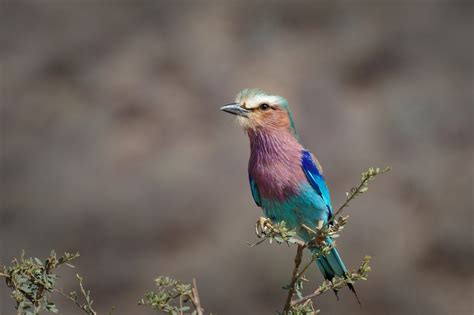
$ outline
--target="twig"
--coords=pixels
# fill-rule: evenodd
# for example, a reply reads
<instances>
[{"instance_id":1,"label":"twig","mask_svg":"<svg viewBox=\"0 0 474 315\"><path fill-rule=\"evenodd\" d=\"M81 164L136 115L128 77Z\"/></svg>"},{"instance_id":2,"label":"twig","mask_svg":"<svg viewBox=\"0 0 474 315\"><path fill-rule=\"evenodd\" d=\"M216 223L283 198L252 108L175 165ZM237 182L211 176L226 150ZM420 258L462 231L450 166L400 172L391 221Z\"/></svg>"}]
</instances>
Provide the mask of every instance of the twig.
<instances>
[{"instance_id":1,"label":"twig","mask_svg":"<svg viewBox=\"0 0 474 315\"><path fill-rule=\"evenodd\" d=\"M287 228L285 222L278 223L273 225L270 219L262 217L260 217L257 221L255 228L255 231L258 238L262 238L258 241L253 243L247 243L252 247L258 245L268 240L271 244L274 239L278 244L285 243L288 245L293 244L297 244L305 247L305 242L294 237L296 235L296 231Z\"/></svg>"},{"instance_id":2,"label":"twig","mask_svg":"<svg viewBox=\"0 0 474 315\"><path fill-rule=\"evenodd\" d=\"M289 286L289 289L284 309L283 310L283 314L288 314L292 305L293 307L292 299L296 291L295 285L300 278L304 275L307 270L316 260L320 255L318 255L313 253L312 257L308 263L299 271L298 270L301 263L301 259L303 254L303 250L310 244L310 246L312 242L307 243L298 244L297 252L295 258L295 265L292 276L292 279ZM305 225L302 227L306 229L311 233L320 234ZM323 240L316 237L315 240L318 246Z\"/></svg>"},{"instance_id":3,"label":"twig","mask_svg":"<svg viewBox=\"0 0 474 315\"><path fill-rule=\"evenodd\" d=\"M384 168L386 169L380 170L378 167L375 172L376 173L370 174L371 169L372 170L374 169L370 168L367 172L363 173L363 178L360 184L355 189L351 189L351 193L347 196L346 200L331 217L327 224L329 224L333 222L336 218L348 205L356 196L362 192L366 191L367 183L371 180L377 175L385 173L390 171L392 169L389 167Z\"/></svg>"},{"instance_id":4,"label":"twig","mask_svg":"<svg viewBox=\"0 0 474 315\"><path fill-rule=\"evenodd\" d=\"M360 280L367 280L367 274L371 269L369 264L371 259L370 256L365 256L360 266L357 271L352 271L344 275L344 277L335 277L330 281L326 280L319 286L317 290L309 294L291 302L291 307L304 303L309 300L320 295L329 290L338 290L345 285L353 283ZM358 299L356 293L356 297L358 301Z\"/></svg>"},{"instance_id":5,"label":"twig","mask_svg":"<svg viewBox=\"0 0 474 315\"><path fill-rule=\"evenodd\" d=\"M63 292L62 290L58 289L53 289L53 292L55 292L61 295L67 299L71 301L81 309L85 312L90 315L97 315L97 312L89 308L85 305L83 305L76 299L78 298L73 298L73 297Z\"/></svg>"},{"instance_id":6,"label":"twig","mask_svg":"<svg viewBox=\"0 0 474 315\"><path fill-rule=\"evenodd\" d=\"M318 296L325 292L319 288L317 290L312 293L302 297L302 298L295 300L291 302L291 306L296 306L294 305L300 304L308 300Z\"/></svg>"},{"instance_id":7,"label":"twig","mask_svg":"<svg viewBox=\"0 0 474 315\"><path fill-rule=\"evenodd\" d=\"M59 289L54 289L53 292L55 292L61 295L65 298L71 301L75 304L81 309L85 311L88 314L95 315L98 314L94 311L89 310L85 309L85 306L80 303L77 299L75 299L69 295L68 295L61 290Z\"/></svg>"},{"instance_id":8,"label":"twig","mask_svg":"<svg viewBox=\"0 0 474 315\"><path fill-rule=\"evenodd\" d=\"M193 280L192 295L191 300L196 309L197 313L197 315L202 315L204 314L204 310L201 304L198 291L196 281L194 277Z\"/></svg>"},{"instance_id":9,"label":"twig","mask_svg":"<svg viewBox=\"0 0 474 315\"><path fill-rule=\"evenodd\" d=\"M352 191L350 195L348 196L346 200L338 209L332 216L328 223L333 222L336 217L342 212L344 208L346 208L351 200L355 198L355 196L359 193L362 188L367 183L368 179L364 179L356 189Z\"/></svg>"},{"instance_id":10,"label":"twig","mask_svg":"<svg viewBox=\"0 0 474 315\"><path fill-rule=\"evenodd\" d=\"M294 261L295 263L291 281L290 284L287 297L283 311L284 314L287 314L289 311L291 306L291 302L296 290L295 285L302 273L299 273L298 270L302 260L303 252L305 246L298 244L297 251Z\"/></svg>"}]
</instances>

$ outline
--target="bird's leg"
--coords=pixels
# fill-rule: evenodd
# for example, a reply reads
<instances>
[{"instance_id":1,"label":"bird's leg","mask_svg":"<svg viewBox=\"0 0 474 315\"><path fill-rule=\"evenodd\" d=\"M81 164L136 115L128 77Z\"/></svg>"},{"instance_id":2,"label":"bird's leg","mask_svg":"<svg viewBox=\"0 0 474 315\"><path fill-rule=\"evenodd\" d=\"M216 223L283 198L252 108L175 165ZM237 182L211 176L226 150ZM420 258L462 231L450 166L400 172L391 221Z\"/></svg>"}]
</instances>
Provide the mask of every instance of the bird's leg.
<instances>
[{"instance_id":1,"label":"bird's leg","mask_svg":"<svg viewBox=\"0 0 474 315\"><path fill-rule=\"evenodd\" d=\"M316 226L317 230L319 230L323 227L324 223L324 221L322 220L318 220Z\"/></svg>"},{"instance_id":2,"label":"bird's leg","mask_svg":"<svg viewBox=\"0 0 474 315\"><path fill-rule=\"evenodd\" d=\"M319 245L320 244L325 240L325 237L322 237L320 232L324 225L324 221L322 220L317 220L316 225L316 229L318 233L317 232L316 241Z\"/></svg>"}]
</instances>

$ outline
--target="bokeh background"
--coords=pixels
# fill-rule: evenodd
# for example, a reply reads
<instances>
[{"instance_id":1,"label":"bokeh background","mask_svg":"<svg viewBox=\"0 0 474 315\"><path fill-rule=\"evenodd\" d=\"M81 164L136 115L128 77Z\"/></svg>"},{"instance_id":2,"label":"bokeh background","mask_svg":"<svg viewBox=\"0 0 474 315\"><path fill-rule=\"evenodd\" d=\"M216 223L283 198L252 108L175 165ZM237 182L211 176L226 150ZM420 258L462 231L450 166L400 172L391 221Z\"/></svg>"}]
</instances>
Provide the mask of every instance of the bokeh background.
<instances>
[{"instance_id":1,"label":"bokeh background","mask_svg":"<svg viewBox=\"0 0 474 315\"><path fill-rule=\"evenodd\" d=\"M83 275L101 313L117 305L116 314L153 314L151 310L135 305L140 297L152 288L155 276L167 274L187 282L196 277L205 309L216 314L271 314L283 306L285 293L280 287L289 281L295 248L267 245L251 248L246 243L254 240L254 223L261 213L252 201L247 180L248 141L231 116L217 110L222 105L232 101L239 89L255 86L289 99L305 146L317 155L324 167L335 207L343 201L345 192L359 181L361 171L370 166L393 166L393 172L376 180L368 191L347 210L352 217L338 244L347 265L356 269L365 253L374 257L369 281L356 285L364 306L360 307L347 289L343 291L339 302L329 293L315 301L324 314L473 314L473 275L473 5L467 1L61 1L2 1L0 8L1 111L0 262L6 264L23 249L29 254L45 258L51 249L81 252L75 271L63 270L61 284L67 291L75 289L74 271ZM7 288L0 286L0 314L15 314ZM70 304L60 302L61 314L80 314ZM313 288L322 280L315 267L308 275Z\"/></svg>"}]
</instances>

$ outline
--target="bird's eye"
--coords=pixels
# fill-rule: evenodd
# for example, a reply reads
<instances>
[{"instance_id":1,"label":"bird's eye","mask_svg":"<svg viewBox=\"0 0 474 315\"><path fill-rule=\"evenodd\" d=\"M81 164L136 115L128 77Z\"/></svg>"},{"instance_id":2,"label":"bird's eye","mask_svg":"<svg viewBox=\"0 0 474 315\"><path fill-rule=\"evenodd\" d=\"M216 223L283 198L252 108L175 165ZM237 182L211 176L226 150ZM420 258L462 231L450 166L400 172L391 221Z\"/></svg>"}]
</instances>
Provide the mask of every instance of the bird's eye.
<instances>
[{"instance_id":1,"label":"bird's eye","mask_svg":"<svg viewBox=\"0 0 474 315\"><path fill-rule=\"evenodd\" d=\"M270 109L270 105L266 103L261 103L263 104L259 104L261 105L259 106L261 110L266 110Z\"/></svg>"}]
</instances>

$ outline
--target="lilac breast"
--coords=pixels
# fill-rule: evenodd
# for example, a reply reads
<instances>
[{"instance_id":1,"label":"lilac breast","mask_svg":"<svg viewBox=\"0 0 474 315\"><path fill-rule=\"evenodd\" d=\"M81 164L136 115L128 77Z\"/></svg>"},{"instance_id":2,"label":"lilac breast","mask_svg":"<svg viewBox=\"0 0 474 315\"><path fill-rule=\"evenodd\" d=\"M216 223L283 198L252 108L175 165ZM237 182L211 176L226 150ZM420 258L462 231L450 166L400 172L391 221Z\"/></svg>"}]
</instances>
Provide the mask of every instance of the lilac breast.
<instances>
[{"instance_id":1,"label":"lilac breast","mask_svg":"<svg viewBox=\"0 0 474 315\"><path fill-rule=\"evenodd\" d=\"M300 164L302 148L301 144L288 132L261 132L257 133L249 133L251 148L251 153L249 161L249 174L253 179L257 185L260 194L264 199L283 201L292 196L296 195L299 191L300 184L306 180Z\"/></svg>"}]
</instances>

